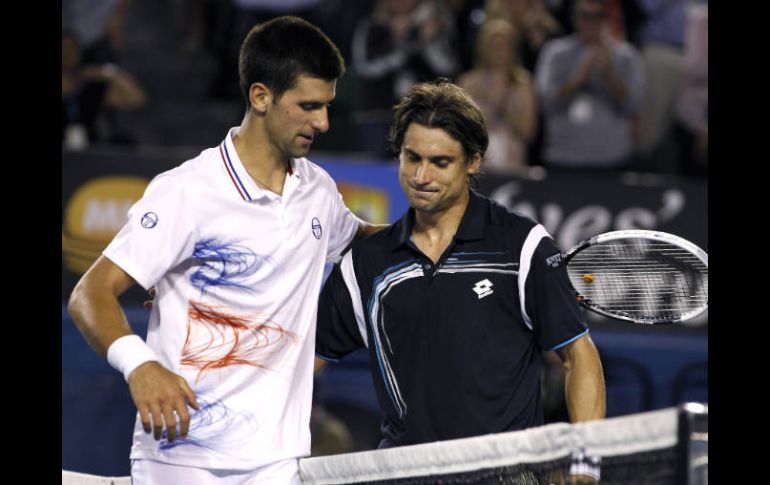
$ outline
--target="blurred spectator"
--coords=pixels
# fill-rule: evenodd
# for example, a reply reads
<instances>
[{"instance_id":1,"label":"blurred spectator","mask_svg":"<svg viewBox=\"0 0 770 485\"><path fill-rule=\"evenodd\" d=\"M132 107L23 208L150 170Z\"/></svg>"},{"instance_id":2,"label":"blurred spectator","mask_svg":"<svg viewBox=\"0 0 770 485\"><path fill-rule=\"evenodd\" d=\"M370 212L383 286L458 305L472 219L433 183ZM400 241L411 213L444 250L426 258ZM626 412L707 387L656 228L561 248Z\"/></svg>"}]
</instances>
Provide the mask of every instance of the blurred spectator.
<instances>
[{"instance_id":1,"label":"blurred spectator","mask_svg":"<svg viewBox=\"0 0 770 485\"><path fill-rule=\"evenodd\" d=\"M87 64L99 64L109 62L117 62L119 53L123 46L124 28L126 14L129 4L129 0L62 0L62 30L72 32L79 41L83 62Z\"/></svg>"},{"instance_id":2,"label":"blurred spectator","mask_svg":"<svg viewBox=\"0 0 770 485\"><path fill-rule=\"evenodd\" d=\"M638 0L609 0L609 16L608 20L611 28L611 34L615 39L625 41L631 44L638 49L640 40L640 32L646 20L646 15Z\"/></svg>"},{"instance_id":3,"label":"blurred spectator","mask_svg":"<svg viewBox=\"0 0 770 485\"><path fill-rule=\"evenodd\" d=\"M454 26L456 46L456 52L459 58L461 72L469 70L473 67L475 42L479 30L486 18L484 7L486 0L444 0L444 4L454 19Z\"/></svg>"},{"instance_id":4,"label":"blurred spectator","mask_svg":"<svg viewBox=\"0 0 770 485\"><path fill-rule=\"evenodd\" d=\"M707 153L708 141L708 2L689 5L688 12L681 81L681 88L676 106L677 132L680 143L683 166L683 173L690 175L706 175L708 159Z\"/></svg>"},{"instance_id":5,"label":"blurred spectator","mask_svg":"<svg viewBox=\"0 0 770 485\"><path fill-rule=\"evenodd\" d=\"M638 0L607 0L607 25L611 36L617 40L622 40L630 43L638 48L639 44L640 31L646 19L646 15ZM557 21L565 34L574 33L576 29L573 16L575 5L575 0L547 0L548 9Z\"/></svg>"},{"instance_id":6,"label":"blurred spectator","mask_svg":"<svg viewBox=\"0 0 770 485\"><path fill-rule=\"evenodd\" d=\"M681 173L681 164L673 135L673 126L675 106L680 84L687 0L639 0L646 16L646 21L642 29L640 38L645 77L644 103L640 111L639 138L639 150L643 168L649 171L664 173Z\"/></svg>"},{"instance_id":7,"label":"blurred spectator","mask_svg":"<svg viewBox=\"0 0 770 485\"><path fill-rule=\"evenodd\" d=\"M686 5L689 0L636 0L639 4L645 19L640 32L640 43L641 47L654 44L676 47L681 49L684 40L683 36L686 14Z\"/></svg>"},{"instance_id":8,"label":"blurred spectator","mask_svg":"<svg viewBox=\"0 0 770 485\"><path fill-rule=\"evenodd\" d=\"M520 37L518 45L518 55L522 65L530 72L534 71L540 50L546 42L560 35L562 30L555 18L548 12L542 0L487 0L485 7L486 16L487 20L498 18L506 19L514 28Z\"/></svg>"},{"instance_id":9,"label":"blurred spectator","mask_svg":"<svg viewBox=\"0 0 770 485\"><path fill-rule=\"evenodd\" d=\"M240 91L238 77L238 58L242 41L250 30L256 25L282 15L292 15L297 16L316 24L321 24L318 20L318 12L322 7L325 0L227 0L217 2L219 9L215 15L217 17L215 51L217 61L219 65L216 71L216 75L209 88L209 95L214 98L225 99L241 99L242 95Z\"/></svg>"},{"instance_id":10,"label":"blurred spectator","mask_svg":"<svg viewBox=\"0 0 770 485\"><path fill-rule=\"evenodd\" d=\"M613 39L607 29L607 0L579 0L575 3L574 20L576 30L574 34L548 42L544 47L536 71L537 90L542 103L546 129L543 159L548 168L585 170L592 168L601 170L630 168L633 158L632 121L640 104L643 85L642 65L636 49L628 43Z\"/></svg>"},{"instance_id":11,"label":"blurred spectator","mask_svg":"<svg viewBox=\"0 0 770 485\"><path fill-rule=\"evenodd\" d=\"M364 18L370 16L377 0L324 0L318 11L318 25L337 45L346 62L350 65L352 57L352 39L357 24ZM345 78L351 72L346 72Z\"/></svg>"},{"instance_id":12,"label":"blurred spectator","mask_svg":"<svg viewBox=\"0 0 770 485\"><path fill-rule=\"evenodd\" d=\"M146 104L147 98L138 81L129 73L112 63L83 63L82 56L78 41L73 33L62 31L62 141L64 147L72 149L83 149L92 141L115 141L116 134L112 132L109 123L109 111L114 110L128 110L140 108Z\"/></svg>"},{"instance_id":13,"label":"blurred spectator","mask_svg":"<svg viewBox=\"0 0 770 485\"><path fill-rule=\"evenodd\" d=\"M354 69L349 68L341 79L337 82L335 99L328 113L330 126L335 127L314 142L315 150L322 150L336 152L347 152L361 147L356 143L357 127L354 114L360 105L361 93L360 81ZM338 47L348 66L352 63L352 39L356 26L362 19L371 15L376 0L324 0L323 6L318 9L318 25Z\"/></svg>"},{"instance_id":14,"label":"blurred spectator","mask_svg":"<svg viewBox=\"0 0 770 485\"><path fill-rule=\"evenodd\" d=\"M536 126L536 95L531 75L519 62L516 46L518 38L516 32L509 22L501 19L493 19L483 25L477 39L476 48L476 64L474 69L461 75L457 83L467 90L479 105L486 121L489 137L489 144L485 157L485 170L490 172L509 173L523 175L527 165L527 144L533 136Z\"/></svg>"},{"instance_id":15,"label":"blurred spectator","mask_svg":"<svg viewBox=\"0 0 770 485\"><path fill-rule=\"evenodd\" d=\"M433 0L378 0L373 13L360 21L356 27L352 43L352 66L361 81L361 97L359 109L356 115L358 149L369 151L379 157L391 158L386 141L386 131L391 119L391 108L414 83L433 80L436 76L454 77L459 71L459 60L454 48L453 19L441 2Z\"/></svg>"},{"instance_id":16,"label":"blurred spectator","mask_svg":"<svg viewBox=\"0 0 770 485\"><path fill-rule=\"evenodd\" d=\"M206 18L208 16L216 19L216 10L211 8L211 1L203 0L171 0L171 4L173 8L173 14L172 18L175 29L181 39L183 49L189 52L195 52L201 49L208 41L209 27L211 20Z\"/></svg>"},{"instance_id":17,"label":"blurred spectator","mask_svg":"<svg viewBox=\"0 0 770 485\"><path fill-rule=\"evenodd\" d=\"M544 0L486 0L485 11L487 19L500 18L507 20L513 25L519 36L518 53L521 63L528 72L533 73L541 50L546 42L562 35L563 30L559 23L546 7ZM529 165L543 165L541 156L545 129L542 115L537 116L535 131L527 147Z\"/></svg>"}]
</instances>

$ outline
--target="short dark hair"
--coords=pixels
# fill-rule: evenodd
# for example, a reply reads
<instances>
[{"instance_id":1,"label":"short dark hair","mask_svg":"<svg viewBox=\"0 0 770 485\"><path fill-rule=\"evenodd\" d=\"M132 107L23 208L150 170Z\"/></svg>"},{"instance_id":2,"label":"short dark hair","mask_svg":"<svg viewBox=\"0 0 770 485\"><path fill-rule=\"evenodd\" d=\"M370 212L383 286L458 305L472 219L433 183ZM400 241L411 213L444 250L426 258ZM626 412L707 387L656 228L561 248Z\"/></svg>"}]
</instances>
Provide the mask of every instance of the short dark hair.
<instances>
[{"instance_id":1,"label":"short dark hair","mask_svg":"<svg viewBox=\"0 0 770 485\"><path fill-rule=\"evenodd\" d=\"M442 77L432 82L417 84L411 87L394 109L394 117L388 132L388 141L395 155L400 152L405 133L411 123L417 123L428 128L441 128L461 144L468 162L476 152L483 158L489 142L488 134L480 108L465 90Z\"/></svg>"},{"instance_id":2,"label":"short dark hair","mask_svg":"<svg viewBox=\"0 0 770 485\"><path fill-rule=\"evenodd\" d=\"M251 85L256 82L264 83L274 94L277 99L286 91L295 86L298 77L303 74L330 81L340 78L345 73L345 63L337 47L319 28L307 21L295 16L282 16L257 25L248 33L241 46L239 58L240 87L247 105L250 106L249 93Z\"/></svg>"}]
</instances>

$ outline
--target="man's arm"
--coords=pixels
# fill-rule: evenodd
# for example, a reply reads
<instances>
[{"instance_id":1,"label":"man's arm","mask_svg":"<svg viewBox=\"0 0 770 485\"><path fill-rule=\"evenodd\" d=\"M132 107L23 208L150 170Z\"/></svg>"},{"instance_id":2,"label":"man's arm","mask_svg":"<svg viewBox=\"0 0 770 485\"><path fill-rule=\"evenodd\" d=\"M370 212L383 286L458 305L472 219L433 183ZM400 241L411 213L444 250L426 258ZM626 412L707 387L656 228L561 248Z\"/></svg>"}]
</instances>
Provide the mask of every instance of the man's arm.
<instances>
[{"instance_id":1,"label":"man's arm","mask_svg":"<svg viewBox=\"0 0 770 485\"><path fill-rule=\"evenodd\" d=\"M565 380L565 393L570 420L576 422L600 419L604 418L606 410L605 387L602 368L598 352L589 335L587 334L556 351L562 361L566 371Z\"/></svg>"},{"instance_id":2,"label":"man's arm","mask_svg":"<svg viewBox=\"0 0 770 485\"><path fill-rule=\"evenodd\" d=\"M118 339L133 334L118 300L119 296L135 283L131 276L104 256L100 256L94 264L83 276L74 289L69 301L68 310L79 330L92 348L102 357L106 357L110 346ZM177 416L178 415L182 438L186 436L189 428L189 415L186 405L188 401L193 408L198 409L198 404L192 391L184 379L161 366L157 361L148 361L135 368L128 377L128 382L133 401L139 411L145 432L149 433L153 428L155 440L160 440L165 421L169 441L173 442L176 437Z\"/></svg>"},{"instance_id":3,"label":"man's arm","mask_svg":"<svg viewBox=\"0 0 770 485\"><path fill-rule=\"evenodd\" d=\"M566 371L565 380L565 393L570 419L572 423L605 418L605 399L605 388L601 364L598 353L589 335L587 334L556 351L562 361ZM593 485L599 483L600 475L600 457L588 456L581 452L573 455L573 461L570 467L570 484Z\"/></svg>"},{"instance_id":4,"label":"man's arm","mask_svg":"<svg viewBox=\"0 0 770 485\"><path fill-rule=\"evenodd\" d=\"M361 297L355 276L349 272L346 280L341 267L345 265L348 269L352 269L352 249L343 256L342 261L334 266L321 291L318 304L316 335L316 355L327 360L336 360L368 344L364 320L359 322L359 317L364 318L362 309L360 305ZM358 302L359 311L357 311L355 302Z\"/></svg>"}]
</instances>

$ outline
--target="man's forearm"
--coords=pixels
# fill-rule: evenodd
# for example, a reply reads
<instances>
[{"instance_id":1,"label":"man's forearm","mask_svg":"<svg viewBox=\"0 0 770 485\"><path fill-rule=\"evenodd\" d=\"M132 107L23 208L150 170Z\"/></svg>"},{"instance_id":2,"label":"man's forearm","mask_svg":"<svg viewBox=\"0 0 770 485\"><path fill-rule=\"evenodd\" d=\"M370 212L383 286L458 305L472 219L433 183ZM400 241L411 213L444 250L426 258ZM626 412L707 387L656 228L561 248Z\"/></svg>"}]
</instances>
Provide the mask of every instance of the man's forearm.
<instances>
[{"instance_id":1,"label":"man's forearm","mask_svg":"<svg viewBox=\"0 0 770 485\"><path fill-rule=\"evenodd\" d=\"M133 333L117 300L92 291L81 285L74 292L70 301L68 310L76 326L90 346L102 357L106 357L108 346L120 337Z\"/></svg>"},{"instance_id":2,"label":"man's forearm","mask_svg":"<svg viewBox=\"0 0 770 485\"><path fill-rule=\"evenodd\" d=\"M572 422L578 422L604 418L606 409L605 398L605 389L603 379L600 374L597 378L595 375L580 371L580 369L572 369L566 373L566 387L565 391L570 418Z\"/></svg>"},{"instance_id":3,"label":"man's forearm","mask_svg":"<svg viewBox=\"0 0 770 485\"><path fill-rule=\"evenodd\" d=\"M606 410L605 386L602 368L598 352L589 337L587 336L580 339L566 352L563 358L566 369L565 384L565 396L571 422L578 422L604 418Z\"/></svg>"},{"instance_id":4,"label":"man's forearm","mask_svg":"<svg viewBox=\"0 0 770 485\"><path fill-rule=\"evenodd\" d=\"M68 310L75 324L88 343L99 355L106 357L108 346L120 337L133 333L119 302L119 296L133 284L133 280L127 274L104 257L100 256L94 265L88 270L75 287L69 301Z\"/></svg>"}]
</instances>

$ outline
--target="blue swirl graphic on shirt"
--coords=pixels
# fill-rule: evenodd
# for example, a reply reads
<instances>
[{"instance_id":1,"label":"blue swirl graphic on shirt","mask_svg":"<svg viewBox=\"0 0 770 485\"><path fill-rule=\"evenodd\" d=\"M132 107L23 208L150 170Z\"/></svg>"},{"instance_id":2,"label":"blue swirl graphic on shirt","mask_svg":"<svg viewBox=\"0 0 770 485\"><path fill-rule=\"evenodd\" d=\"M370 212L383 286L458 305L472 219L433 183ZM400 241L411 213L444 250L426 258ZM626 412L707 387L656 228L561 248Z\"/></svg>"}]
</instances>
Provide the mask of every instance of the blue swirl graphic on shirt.
<instances>
[{"instance_id":1,"label":"blue swirl graphic on shirt","mask_svg":"<svg viewBox=\"0 0 770 485\"><path fill-rule=\"evenodd\" d=\"M162 431L161 439L158 443L159 450L167 450L181 446L190 445L212 450L230 447L240 444L254 436L259 427L256 418L250 413L245 411L235 412L220 401L207 402L199 396L197 400L200 410L196 411L190 408L191 413L189 430L186 438L180 438L181 429L177 423L177 437L174 442L169 442L166 429Z\"/></svg>"},{"instance_id":2,"label":"blue swirl graphic on shirt","mask_svg":"<svg viewBox=\"0 0 770 485\"><path fill-rule=\"evenodd\" d=\"M230 244L221 243L213 239L206 239L195 244L193 255L199 262L200 266L191 276L192 285L201 290L201 295L205 294L207 289L212 286L225 286L241 288L251 292L255 290L243 283L244 279L256 273L259 268L264 264L275 266L270 257L258 255L246 247Z\"/></svg>"}]
</instances>

